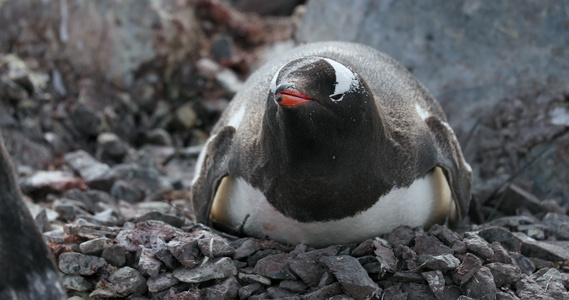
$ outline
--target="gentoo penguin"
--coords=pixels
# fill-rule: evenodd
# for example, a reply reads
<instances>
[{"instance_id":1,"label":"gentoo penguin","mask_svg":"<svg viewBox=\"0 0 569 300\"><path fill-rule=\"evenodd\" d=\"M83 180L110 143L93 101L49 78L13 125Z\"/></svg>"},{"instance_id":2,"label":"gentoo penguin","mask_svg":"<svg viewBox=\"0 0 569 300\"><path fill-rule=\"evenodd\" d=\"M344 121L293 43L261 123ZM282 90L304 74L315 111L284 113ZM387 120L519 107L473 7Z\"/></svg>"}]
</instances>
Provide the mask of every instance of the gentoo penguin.
<instances>
[{"instance_id":1,"label":"gentoo penguin","mask_svg":"<svg viewBox=\"0 0 569 300\"><path fill-rule=\"evenodd\" d=\"M343 42L324 42L301 46L261 67L246 82L243 89L238 92L214 128L199 157L192 186L190 203L197 221L257 237L265 237L287 243L303 243L315 247L360 241L387 233L399 225L426 226L447 221L454 226L465 216L470 200L471 170L463 158L459 144L441 108L433 97L406 69L389 57L367 46Z\"/></svg>"},{"instance_id":2,"label":"gentoo penguin","mask_svg":"<svg viewBox=\"0 0 569 300\"><path fill-rule=\"evenodd\" d=\"M4 142L0 134L0 274L0 299L27 300L62 300L64 294L59 281L59 276L52 259L52 257L34 220L30 214L22 199L8 155L4 147Z\"/></svg>"}]
</instances>

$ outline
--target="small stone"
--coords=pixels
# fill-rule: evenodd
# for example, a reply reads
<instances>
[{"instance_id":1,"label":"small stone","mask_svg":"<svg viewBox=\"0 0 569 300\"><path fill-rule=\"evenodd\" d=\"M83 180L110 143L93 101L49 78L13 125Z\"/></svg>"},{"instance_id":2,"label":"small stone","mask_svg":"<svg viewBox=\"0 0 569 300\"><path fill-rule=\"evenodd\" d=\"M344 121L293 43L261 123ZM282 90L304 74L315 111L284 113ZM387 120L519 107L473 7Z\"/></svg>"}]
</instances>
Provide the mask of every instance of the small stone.
<instances>
[{"instance_id":1,"label":"small stone","mask_svg":"<svg viewBox=\"0 0 569 300\"><path fill-rule=\"evenodd\" d=\"M453 250L455 254L465 254L467 250L467 244L464 242L459 240L454 242L453 243L451 249Z\"/></svg>"},{"instance_id":2,"label":"small stone","mask_svg":"<svg viewBox=\"0 0 569 300\"><path fill-rule=\"evenodd\" d=\"M349 256L325 256L320 259L320 262L324 264L329 271L333 273L342 286L346 294L357 299L363 299L377 295L377 296L381 295L381 290L376 283L374 283L364 269L359 263L356 258Z\"/></svg>"},{"instance_id":3,"label":"small stone","mask_svg":"<svg viewBox=\"0 0 569 300\"><path fill-rule=\"evenodd\" d=\"M412 283L407 283L403 285L403 289L408 295L407 294L408 299L416 299L435 300L437 299L432 293L428 285L424 284Z\"/></svg>"},{"instance_id":4,"label":"small stone","mask_svg":"<svg viewBox=\"0 0 569 300\"><path fill-rule=\"evenodd\" d=\"M73 275L91 275L96 273L100 269L104 268L107 264L104 259L99 257L72 252L67 252L59 255L59 268L64 274Z\"/></svg>"},{"instance_id":5,"label":"small stone","mask_svg":"<svg viewBox=\"0 0 569 300\"><path fill-rule=\"evenodd\" d=\"M390 286L384 289L384 292L382 296L384 299L397 300L407 300L407 294L402 288L402 283L397 283L395 284Z\"/></svg>"},{"instance_id":6,"label":"small stone","mask_svg":"<svg viewBox=\"0 0 569 300\"><path fill-rule=\"evenodd\" d=\"M515 288L517 296L522 300L553 300L554 298L547 294L532 278L528 277L523 277L515 283Z\"/></svg>"},{"instance_id":7,"label":"small stone","mask_svg":"<svg viewBox=\"0 0 569 300\"><path fill-rule=\"evenodd\" d=\"M314 287L319 286L320 279L325 272L324 267L318 262L322 256L333 256L337 255L338 251L335 247L328 247L321 249L315 250L300 254L295 258L291 260L289 266L292 272L299 277L304 283L310 287Z\"/></svg>"},{"instance_id":8,"label":"small stone","mask_svg":"<svg viewBox=\"0 0 569 300\"><path fill-rule=\"evenodd\" d=\"M110 171L110 167L106 164L104 164L98 161L88 153L83 150L78 150L76 151L65 154L64 158L68 165L74 170L80 174L80 175L85 181L90 182L103 175Z\"/></svg>"},{"instance_id":9,"label":"small stone","mask_svg":"<svg viewBox=\"0 0 569 300\"><path fill-rule=\"evenodd\" d=\"M178 228L180 228L185 225L185 220L184 218L173 215L163 213L159 211L151 211L133 220L136 223L143 222L151 220L160 221Z\"/></svg>"},{"instance_id":10,"label":"small stone","mask_svg":"<svg viewBox=\"0 0 569 300\"><path fill-rule=\"evenodd\" d=\"M380 262L376 261L368 263L362 265L366 271L367 272L371 274L378 274L382 276L385 274L385 271Z\"/></svg>"},{"instance_id":11,"label":"small stone","mask_svg":"<svg viewBox=\"0 0 569 300\"><path fill-rule=\"evenodd\" d=\"M460 240L456 233L455 233L445 226L437 224L435 224L430 228L429 233L437 238L448 246L452 246L455 242L460 241Z\"/></svg>"},{"instance_id":12,"label":"small stone","mask_svg":"<svg viewBox=\"0 0 569 300\"><path fill-rule=\"evenodd\" d=\"M499 210L509 215L516 215L516 210L520 207L524 207L528 209L534 215L544 212L544 208L542 204L540 199L528 192L517 186L513 184L509 184L506 189L502 194L496 197L500 197L501 201L499 203Z\"/></svg>"},{"instance_id":13,"label":"small stone","mask_svg":"<svg viewBox=\"0 0 569 300\"><path fill-rule=\"evenodd\" d=\"M394 253L395 253L397 257L401 257L402 260L404 260L408 270L416 269L417 267L417 257L418 259L417 253L407 246L403 245L396 245L394 249Z\"/></svg>"},{"instance_id":14,"label":"small stone","mask_svg":"<svg viewBox=\"0 0 569 300\"><path fill-rule=\"evenodd\" d=\"M286 290L278 287L268 287L267 290L267 294L270 298L271 299L280 299L292 297L297 295L297 294L291 291Z\"/></svg>"},{"instance_id":15,"label":"small stone","mask_svg":"<svg viewBox=\"0 0 569 300\"><path fill-rule=\"evenodd\" d=\"M230 65L235 58L236 54L235 46L232 37L226 34L219 34L212 37L211 46L211 54L214 59L218 62L223 65Z\"/></svg>"},{"instance_id":16,"label":"small stone","mask_svg":"<svg viewBox=\"0 0 569 300\"><path fill-rule=\"evenodd\" d=\"M319 280L317 287L323 287L328 285L334 282L335 281L335 277L330 272L326 271L324 271L324 272Z\"/></svg>"},{"instance_id":17,"label":"small stone","mask_svg":"<svg viewBox=\"0 0 569 300\"><path fill-rule=\"evenodd\" d=\"M569 299L569 294L564 286L563 281L562 273L558 270L553 268L539 270L544 274L536 278L535 277L535 282L554 299ZM533 274L532 279L533 277L538 274Z\"/></svg>"},{"instance_id":18,"label":"small stone","mask_svg":"<svg viewBox=\"0 0 569 300\"><path fill-rule=\"evenodd\" d=\"M518 267L513 265L496 262L492 263L486 265L490 270L493 276L496 287L507 287L507 285L514 283L522 277L522 273Z\"/></svg>"},{"instance_id":19,"label":"small stone","mask_svg":"<svg viewBox=\"0 0 569 300\"><path fill-rule=\"evenodd\" d=\"M115 133L105 132L98 135L97 140L97 158L103 160L111 160L115 161L120 162L126 154L128 150L128 145L117 136Z\"/></svg>"},{"instance_id":20,"label":"small stone","mask_svg":"<svg viewBox=\"0 0 569 300\"><path fill-rule=\"evenodd\" d=\"M425 281L424 277L419 273L413 272L407 272L399 271L394 273L392 278L397 281L402 282L424 283Z\"/></svg>"},{"instance_id":21,"label":"small stone","mask_svg":"<svg viewBox=\"0 0 569 300\"><path fill-rule=\"evenodd\" d=\"M153 278L149 278L147 281L148 290L153 293L155 293L164 290L173 286L179 283L180 282L176 279L172 273L163 273Z\"/></svg>"},{"instance_id":22,"label":"small stone","mask_svg":"<svg viewBox=\"0 0 569 300\"><path fill-rule=\"evenodd\" d=\"M261 250L254 253L254 254L247 258L247 264L250 266L255 267L259 260L260 260L271 255L282 254L282 251L277 250L273 249L267 249L265 250Z\"/></svg>"},{"instance_id":23,"label":"small stone","mask_svg":"<svg viewBox=\"0 0 569 300\"><path fill-rule=\"evenodd\" d=\"M125 201L131 204L141 202L144 198L144 193L140 190L134 186L127 182L122 180L116 180L113 184L110 190L110 194L117 199Z\"/></svg>"},{"instance_id":24,"label":"small stone","mask_svg":"<svg viewBox=\"0 0 569 300\"><path fill-rule=\"evenodd\" d=\"M197 266L200 262L200 252L198 246L198 241L191 239L180 239L170 241L167 245L168 250L172 253L175 258L184 266L191 269Z\"/></svg>"},{"instance_id":25,"label":"small stone","mask_svg":"<svg viewBox=\"0 0 569 300\"><path fill-rule=\"evenodd\" d=\"M523 273L527 275L530 275L535 271L536 267L534 263L529 259L523 255L519 253L511 252L510 254L513 259L514 259L515 263L522 272Z\"/></svg>"},{"instance_id":26,"label":"small stone","mask_svg":"<svg viewBox=\"0 0 569 300\"><path fill-rule=\"evenodd\" d=\"M258 261L254 268L254 272L269 278L279 280L297 280L296 276L292 273L289 267L289 264L292 259L292 254L276 254L265 257Z\"/></svg>"},{"instance_id":27,"label":"small stone","mask_svg":"<svg viewBox=\"0 0 569 300\"><path fill-rule=\"evenodd\" d=\"M133 252L137 251L140 245L150 247L150 237L153 235L159 236L162 240L171 240L176 229L173 227L162 222L153 220L151 221L137 223L133 229L124 229L120 231L115 240L115 244L123 246L127 250ZM197 249L197 242L196 247Z\"/></svg>"},{"instance_id":28,"label":"small stone","mask_svg":"<svg viewBox=\"0 0 569 300\"><path fill-rule=\"evenodd\" d=\"M93 290L95 288L95 284L90 281L79 275L65 275L61 277L61 283L63 288L67 290L72 290L82 292Z\"/></svg>"},{"instance_id":29,"label":"small stone","mask_svg":"<svg viewBox=\"0 0 569 300\"><path fill-rule=\"evenodd\" d=\"M373 244L375 248L374 253L381 266L381 270L380 274L389 273L394 273L396 269L397 263L397 259L390 245L386 241L378 240L373 240Z\"/></svg>"},{"instance_id":30,"label":"small stone","mask_svg":"<svg viewBox=\"0 0 569 300\"><path fill-rule=\"evenodd\" d=\"M556 262L551 261L537 258L533 257L529 257L528 260L532 262L535 267L536 270L543 269L551 268L555 268L558 267L558 263Z\"/></svg>"},{"instance_id":31,"label":"small stone","mask_svg":"<svg viewBox=\"0 0 569 300\"><path fill-rule=\"evenodd\" d=\"M191 289L187 291L184 291L180 292L171 288L168 292L163 298L163 300L200 300L202 295L202 292L198 289Z\"/></svg>"},{"instance_id":32,"label":"small stone","mask_svg":"<svg viewBox=\"0 0 569 300\"><path fill-rule=\"evenodd\" d=\"M419 255L418 259L418 263L423 267L428 269L445 271L454 269L458 267L461 261L459 260L451 254L445 254L443 255L439 255L435 256L431 255Z\"/></svg>"},{"instance_id":33,"label":"small stone","mask_svg":"<svg viewBox=\"0 0 569 300\"><path fill-rule=\"evenodd\" d=\"M484 226L493 227L517 228L520 224L518 216L505 216L507 217L503 217L493 220L492 220L484 224Z\"/></svg>"},{"instance_id":34,"label":"small stone","mask_svg":"<svg viewBox=\"0 0 569 300\"><path fill-rule=\"evenodd\" d=\"M435 270L437 271L424 272L421 274L425 279L428 283L430 288L433 293L437 298L438 299L443 299L444 294L445 282L442 272L439 270Z\"/></svg>"},{"instance_id":35,"label":"small stone","mask_svg":"<svg viewBox=\"0 0 569 300\"><path fill-rule=\"evenodd\" d=\"M547 213L543 219L543 224L548 227L551 233L556 236L560 240L569 240L569 216L567 215L555 213Z\"/></svg>"},{"instance_id":36,"label":"small stone","mask_svg":"<svg viewBox=\"0 0 569 300\"><path fill-rule=\"evenodd\" d=\"M249 238L245 238L243 242L237 247L233 256L234 259L238 260L244 258L249 257L254 253L260 249L256 242L253 239Z\"/></svg>"},{"instance_id":37,"label":"small stone","mask_svg":"<svg viewBox=\"0 0 569 300\"><path fill-rule=\"evenodd\" d=\"M111 245L112 245L113 241L110 239L103 237L102 238L98 238L84 242L79 245L81 252L84 254L100 255L103 251L103 250Z\"/></svg>"},{"instance_id":38,"label":"small stone","mask_svg":"<svg viewBox=\"0 0 569 300\"><path fill-rule=\"evenodd\" d=\"M217 299L223 300L226 299L236 299L239 294L239 290L241 287L233 275L222 282L222 283L206 289L206 298L214 300Z\"/></svg>"},{"instance_id":39,"label":"small stone","mask_svg":"<svg viewBox=\"0 0 569 300\"><path fill-rule=\"evenodd\" d=\"M208 260L200 266L193 269L181 268L174 270L174 276L179 280L183 282L191 283L195 283L207 281L213 279L219 279L237 275L237 270L233 262L230 258L225 257L217 259Z\"/></svg>"},{"instance_id":40,"label":"small stone","mask_svg":"<svg viewBox=\"0 0 569 300\"><path fill-rule=\"evenodd\" d=\"M73 123L74 127L83 134L92 137L96 136L102 131L103 125L103 119L101 113L90 108L80 102L77 102L72 109L70 115L70 119Z\"/></svg>"},{"instance_id":41,"label":"small stone","mask_svg":"<svg viewBox=\"0 0 569 300\"><path fill-rule=\"evenodd\" d=\"M479 236L473 233L465 233L465 237L463 241L467 244L467 249L475 254L481 258L488 260L492 259L494 255L490 244Z\"/></svg>"},{"instance_id":42,"label":"small stone","mask_svg":"<svg viewBox=\"0 0 569 300\"><path fill-rule=\"evenodd\" d=\"M110 298L117 297L117 296L116 292L112 290L108 287L103 287L105 288L98 288L93 291L89 294L89 298L92 299Z\"/></svg>"},{"instance_id":43,"label":"small stone","mask_svg":"<svg viewBox=\"0 0 569 300\"><path fill-rule=\"evenodd\" d=\"M161 261L165 264L164 265L170 269L174 269L178 267L180 263L168 249L162 249L155 252L155 256Z\"/></svg>"},{"instance_id":44,"label":"small stone","mask_svg":"<svg viewBox=\"0 0 569 300\"><path fill-rule=\"evenodd\" d=\"M494 253L493 261L508 264L513 264L515 263L513 259L505 248L498 242L493 242L491 245L492 249Z\"/></svg>"},{"instance_id":45,"label":"small stone","mask_svg":"<svg viewBox=\"0 0 569 300\"><path fill-rule=\"evenodd\" d=\"M526 235L530 237L538 240L542 240L545 239L546 235L546 231L550 229L541 224L531 224L529 225L521 225L518 227L518 231L525 233Z\"/></svg>"},{"instance_id":46,"label":"small stone","mask_svg":"<svg viewBox=\"0 0 569 300\"><path fill-rule=\"evenodd\" d=\"M388 241L390 245L395 246L400 245L404 245L408 246L415 237L416 233L413 230L413 229L407 226L401 226L396 228L389 233L387 237L387 241Z\"/></svg>"},{"instance_id":47,"label":"small stone","mask_svg":"<svg viewBox=\"0 0 569 300\"><path fill-rule=\"evenodd\" d=\"M482 267L482 260L470 253L467 253L463 260L457 268L455 273L453 277L453 281L458 285L462 285L471 279L474 274Z\"/></svg>"},{"instance_id":48,"label":"small stone","mask_svg":"<svg viewBox=\"0 0 569 300\"><path fill-rule=\"evenodd\" d=\"M177 123L181 125L184 129L191 129L196 123L197 119L197 115L193 107L193 103L188 103L178 107L175 111L175 116Z\"/></svg>"},{"instance_id":49,"label":"small stone","mask_svg":"<svg viewBox=\"0 0 569 300\"><path fill-rule=\"evenodd\" d=\"M301 281L295 280L284 280L279 283L279 287L296 293L303 293L308 290L308 286Z\"/></svg>"},{"instance_id":50,"label":"small stone","mask_svg":"<svg viewBox=\"0 0 569 300\"><path fill-rule=\"evenodd\" d=\"M105 259L108 263L114 266L121 267L126 263L126 250L123 246L117 245L110 245L110 246L104 249L101 255L101 257Z\"/></svg>"},{"instance_id":51,"label":"small stone","mask_svg":"<svg viewBox=\"0 0 569 300\"><path fill-rule=\"evenodd\" d=\"M494 300L496 297L496 288L493 277L491 271L487 267L483 266L472 276L472 278L461 286L462 291L469 297L476 299L485 300Z\"/></svg>"},{"instance_id":52,"label":"small stone","mask_svg":"<svg viewBox=\"0 0 569 300\"><path fill-rule=\"evenodd\" d=\"M220 238L216 238L212 237L200 239L198 241L198 245L202 253L206 256L211 257L232 256L235 252L235 248L228 243L226 239Z\"/></svg>"},{"instance_id":53,"label":"small stone","mask_svg":"<svg viewBox=\"0 0 569 300\"><path fill-rule=\"evenodd\" d=\"M45 233L43 232L51 231L50 221L48 219L47 211L44 209L42 209L41 212L36 215L34 219L37 226L40 230L40 232Z\"/></svg>"},{"instance_id":54,"label":"small stone","mask_svg":"<svg viewBox=\"0 0 569 300\"><path fill-rule=\"evenodd\" d=\"M238 293L239 297L239 299L248 299L255 293L260 289L262 288L262 285L260 283L256 282L251 284L250 284L243 287L239 289Z\"/></svg>"},{"instance_id":55,"label":"small stone","mask_svg":"<svg viewBox=\"0 0 569 300\"><path fill-rule=\"evenodd\" d=\"M152 278L158 276L161 266L161 262L155 258L153 250L145 247L141 246L140 251L140 256L138 264L138 270Z\"/></svg>"},{"instance_id":56,"label":"small stone","mask_svg":"<svg viewBox=\"0 0 569 300\"><path fill-rule=\"evenodd\" d=\"M142 294L146 291L147 287L145 279L139 271L128 266L117 270L109 276L108 281L118 296L127 296L134 293L138 294Z\"/></svg>"},{"instance_id":57,"label":"small stone","mask_svg":"<svg viewBox=\"0 0 569 300\"><path fill-rule=\"evenodd\" d=\"M522 243L521 239L505 229L500 227L491 227L478 232L478 235L490 243L499 242L509 251L516 252L520 252Z\"/></svg>"},{"instance_id":58,"label":"small stone","mask_svg":"<svg viewBox=\"0 0 569 300\"><path fill-rule=\"evenodd\" d=\"M150 245L155 254L155 257L164 263L165 266L171 269L175 269L179 264L179 263L173 255L168 249L166 243L160 238L154 235L150 237Z\"/></svg>"},{"instance_id":59,"label":"small stone","mask_svg":"<svg viewBox=\"0 0 569 300\"><path fill-rule=\"evenodd\" d=\"M504 292L500 291L499 290L496 294L496 300L520 300L513 292L513 291Z\"/></svg>"},{"instance_id":60,"label":"small stone","mask_svg":"<svg viewBox=\"0 0 569 300\"><path fill-rule=\"evenodd\" d=\"M251 274L239 273L238 276L239 279L245 282L251 283L255 283L256 282L265 285L270 286L272 281L268 278L257 274Z\"/></svg>"},{"instance_id":61,"label":"small stone","mask_svg":"<svg viewBox=\"0 0 569 300\"><path fill-rule=\"evenodd\" d=\"M528 237L526 237L523 241L521 249L522 254L528 257L534 257L552 261L565 261L569 260L569 247L564 247L558 246L554 244L543 241L536 241Z\"/></svg>"},{"instance_id":62,"label":"small stone","mask_svg":"<svg viewBox=\"0 0 569 300\"><path fill-rule=\"evenodd\" d=\"M423 235L415 238L415 245L412 249L419 255L428 255L435 256L448 254L452 254L452 250L441 242L437 238L432 236Z\"/></svg>"},{"instance_id":63,"label":"small stone","mask_svg":"<svg viewBox=\"0 0 569 300\"><path fill-rule=\"evenodd\" d=\"M54 201L53 209L59 214L59 217L68 222L74 221L79 215L89 215L89 213L85 210L83 205L78 201L64 199Z\"/></svg>"},{"instance_id":64,"label":"small stone","mask_svg":"<svg viewBox=\"0 0 569 300\"><path fill-rule=\"evenodd\" d=\"M84 181L65 172L59 171L39 171L27 177L22 178L20 185L20 187L25 194L31 194L37 192L42 192L46 193L51 192L56 192L61 193L73 188L86 189L88 188Z\"/></svg>"},{"instance_id":65,"label":"small stone","mask_svg":"<svg viewBox=\"0 0 569 300\"><path fill-rule=\"evenodd\" d=\"M355 257L360 257L368 255L372 255L375 249L374 244L374 240L370 239L367 240L361 243L352 251L351 255Z\"/></svg>"},{"instance_id":66,"label":"small stone","mask_svg":"<svg viewBox=\"0 0 569 300\"><path fill-rule=\"evenodd\" d=\"M167 131L162 128L156 128L146 132L146 138L148 143L156 145L165 146L171 146L172 144L172 139L170 135Z\"/></svg>"},{"instance_id":67,"label":"small stone","mask_svg":"<svg viewBox=\"0 0 569 300\"><path fill-rule=\"evenodd\" d=\"M342 287L340 283L336 282L329 285L327 285L313 292L306 294L302 296L302 299L309 300L330 299L331 297L342 293Z\"/></svg>"},{"instance_id":68,"label":"small stone","mask_svg":"<svg viewBox=\"0 0 569 300\"><path fill-rule=\"evenodd\" d=\"M217 73L215 77L219 85L231 96L237 93L243 86L243 82L240 80L235 72L227 68L223 68Z\"/></svg>"}]
</instances>

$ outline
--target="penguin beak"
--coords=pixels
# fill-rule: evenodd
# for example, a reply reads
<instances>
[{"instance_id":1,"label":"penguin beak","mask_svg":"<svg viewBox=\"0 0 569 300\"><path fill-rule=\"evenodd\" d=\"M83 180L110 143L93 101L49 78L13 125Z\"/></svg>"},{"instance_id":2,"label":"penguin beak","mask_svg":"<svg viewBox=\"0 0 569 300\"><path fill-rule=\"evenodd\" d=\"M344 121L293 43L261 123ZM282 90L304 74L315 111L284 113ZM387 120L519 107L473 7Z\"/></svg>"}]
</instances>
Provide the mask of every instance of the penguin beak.
<instances>
[{"instance_id":1,"label":"penguin beak","mask_svg":"<svg viewBox=\"0 0 569 300\"><path fill-rule=\"evenodd\" d=\"M293 107L310 102L312 99L306 95L296 89L293 84L289 83L285 83L278 86L276 90L274 95L276 103L282 106Z\"/></svg>"}]
</instances>

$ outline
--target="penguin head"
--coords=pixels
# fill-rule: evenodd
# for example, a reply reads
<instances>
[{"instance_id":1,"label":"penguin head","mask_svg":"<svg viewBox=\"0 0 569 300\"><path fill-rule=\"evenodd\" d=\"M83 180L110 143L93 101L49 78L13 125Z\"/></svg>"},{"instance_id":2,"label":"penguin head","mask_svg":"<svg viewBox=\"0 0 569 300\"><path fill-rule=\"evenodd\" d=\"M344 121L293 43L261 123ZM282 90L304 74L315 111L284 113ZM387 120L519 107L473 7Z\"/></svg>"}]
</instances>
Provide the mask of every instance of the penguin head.
<instances>
[{"instance_id":1,"label":"penguin head","mask_svg":"<svg viewBox=\"0 0 569 300\"><path fill-rule=\"evenodd\" d=\"M376 104L366 82L355 70L333 59L315 56L310 56L289 61L280 68L272 78L270 89L266 102L264 126L270 148L274 145L281 152L287 153L293 162L307 161L324 171L323 165L332 166L321 161L322 159L335 157L336 163L340 154L348 164L348 160L359 159L350 149L358 148L360 144L376 138L381 132L381 122Z\"/></svg>"},{"instance_id":2,"label":"penguin head","mask_svg":"<svg viewBox=\"0 0 569 300\"><path fill-rule=\"evenodd\" d=\"M326 111L334 113L338 117L356 117L371 99L366 85L362 78L347 66L333 59L313 56L292 60L279 69L272 79L270 89L270 97L272 101L269 105L276 105L281 109L301 112L310 111L316 114L320 111Z\"/></svg>"}]
</instances>

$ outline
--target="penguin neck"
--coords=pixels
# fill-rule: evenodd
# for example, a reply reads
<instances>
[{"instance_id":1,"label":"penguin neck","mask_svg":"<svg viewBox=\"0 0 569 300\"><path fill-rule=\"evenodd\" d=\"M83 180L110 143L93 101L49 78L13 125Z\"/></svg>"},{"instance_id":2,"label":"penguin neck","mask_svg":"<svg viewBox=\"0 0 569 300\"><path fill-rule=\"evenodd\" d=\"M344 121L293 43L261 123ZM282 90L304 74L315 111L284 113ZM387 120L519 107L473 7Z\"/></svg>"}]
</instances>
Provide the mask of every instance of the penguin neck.
<instances>
[{"instance_id":1,"label":"penguin neck","mask_svg":"<svg viewBox=\"0 0 569 300\"><path fill-rule=\"evenodd\" d=\"M380 197L391 189L381 178L380 156L384 142L383 126L377 110L363 107L358 118L345 118L339 117L329 110L319 111L310 115L310 110L298 111L279 109L268 109L265 115L261 135L263 150L256 159L260 163L254 183L264 194L271 205L279 212L301 222L308 222L341 219L347 216L352 216L372 206ZM353 205L353 199L358 199L357 205Z\"/></svg>"},{"instance_id":2,"label":"penguin neck","mask_svg":"<svg viewBox=\"0 0 569 300\"><path fill-rule=\"evenodd\" d=\"M378 155L378 148L369 144L381 143L382 127L379 116L373 114L371 110L366 110L363 114L356 117L339 117L329 110L317 111L306 110L300 111L278 108L266 114L263 124L262 133L266 153L281 171L295 174L301 181L303 176L311 177L320 176L332 177L337 176L343 177L352 170L361 169L374 160L372 156Z\"/></svg>"}]
</instances>

